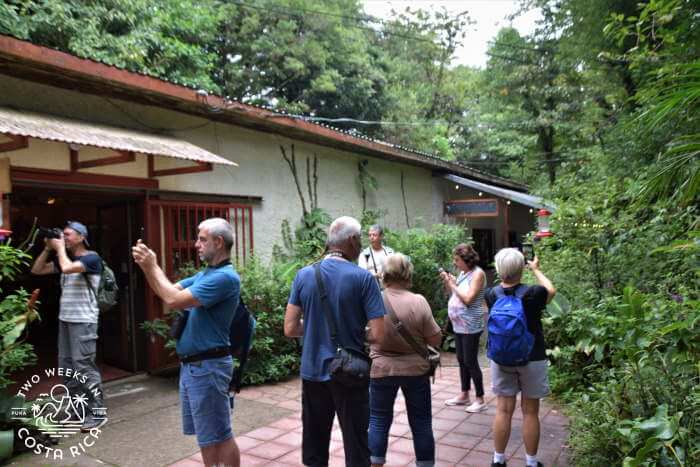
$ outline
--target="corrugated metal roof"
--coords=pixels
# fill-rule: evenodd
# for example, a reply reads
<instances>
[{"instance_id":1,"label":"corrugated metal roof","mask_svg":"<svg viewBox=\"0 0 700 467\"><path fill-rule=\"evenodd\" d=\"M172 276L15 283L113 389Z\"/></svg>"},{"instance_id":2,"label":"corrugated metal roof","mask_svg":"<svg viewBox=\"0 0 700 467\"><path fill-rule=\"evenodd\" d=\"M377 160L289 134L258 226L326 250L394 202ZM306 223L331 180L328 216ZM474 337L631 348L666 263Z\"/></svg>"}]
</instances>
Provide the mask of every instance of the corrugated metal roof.
<instances>
[{"instance_id":1,"label":"corrugated metal roof","mask_svg":"<svg viewBox=\"0 0 700 467\"><path fill-rule=\"evenodd\" d=\"M543 198L511 190L490 185L450 174L442 177L446 179L463 186L495 195L507 199L511 200L536 209L545 208L553 212L556 206L544 202Z\"/></svg>"},{"instance_id":2,"label":"corrugated metal roof","mask_svg":"<svg viewBox=\"0 0 700 467\"><path fill-rule=\"evenodd\" d=\"M50 115L24 111L17 111L4 107L0 107L0 133L22 136L114 150L169 157L197 162L203 162L237 166L238 164L185 141L170 137L152 134L121 128L91 123Z\"/></svg>"}]
</instances>

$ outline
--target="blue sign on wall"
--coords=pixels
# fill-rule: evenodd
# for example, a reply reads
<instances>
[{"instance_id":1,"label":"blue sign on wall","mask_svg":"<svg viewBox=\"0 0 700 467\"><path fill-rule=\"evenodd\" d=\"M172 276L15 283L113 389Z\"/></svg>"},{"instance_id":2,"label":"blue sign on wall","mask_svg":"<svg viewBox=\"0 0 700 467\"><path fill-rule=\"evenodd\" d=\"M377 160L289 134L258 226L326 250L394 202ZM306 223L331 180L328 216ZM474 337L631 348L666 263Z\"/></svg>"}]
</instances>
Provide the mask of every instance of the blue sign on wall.
<instances>
[{"instance_id":1,"label":"blue sign on wall","mask_svg":"<svg viewBox=\"0 0 700 467\"><path fill-rule=\"evenodd\" d=\"M471 200L458 200L447 202L445 204L445 213L450 216L463 217L497 217L499 212L497 199L475 199Z\"/></svg>"}]
</instances>

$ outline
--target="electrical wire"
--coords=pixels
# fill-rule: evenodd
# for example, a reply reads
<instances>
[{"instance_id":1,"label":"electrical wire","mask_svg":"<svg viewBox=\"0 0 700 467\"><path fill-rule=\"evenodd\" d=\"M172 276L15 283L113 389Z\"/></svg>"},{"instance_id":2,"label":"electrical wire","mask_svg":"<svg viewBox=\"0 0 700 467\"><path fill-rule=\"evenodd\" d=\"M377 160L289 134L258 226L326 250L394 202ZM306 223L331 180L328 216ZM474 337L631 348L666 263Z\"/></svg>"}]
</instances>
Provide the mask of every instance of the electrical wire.
<instances>
[{"instance_id":1,"label":"electrical wire","mask_svg":"<svg viewBox=\"0 0 700 467\"><path fill-rule=\"evenodd\" d=\"M249 4L239 0L231 0L231 3L238 5L245 8L263 11L267 13L274 12L289 18L297 18L301 16L298 12L313 14L323 16L336 17L358 21L367 21L376 22L384 26L392 25L391 23L377 19L370 20L360 17L336 14L329 12L322 12L315 10L311 10L300 8L293 10L280 9L279 7L263 7ZM415 41L430 43L436 43L431 39L395 32L390 32L356 24L347 26L376 33L383 35L398 37ZM368 15L367 18L375 18Z\"/></svg>"}]
</instances>

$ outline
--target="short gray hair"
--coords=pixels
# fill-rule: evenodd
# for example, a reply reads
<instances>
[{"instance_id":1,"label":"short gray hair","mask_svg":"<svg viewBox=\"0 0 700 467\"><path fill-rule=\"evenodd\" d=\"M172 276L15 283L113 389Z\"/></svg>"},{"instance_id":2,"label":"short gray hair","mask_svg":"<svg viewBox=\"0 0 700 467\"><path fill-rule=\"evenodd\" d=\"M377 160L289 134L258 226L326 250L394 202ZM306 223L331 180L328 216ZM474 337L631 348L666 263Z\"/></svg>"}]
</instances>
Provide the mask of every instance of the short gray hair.
<instances>
[{"instance_id":1,"label":"short gray hair","mask_svg":"<svg viewBox=\"0 0 700 467\"><path fill-rule=\"evenodd\" d=\"M521 278L523 269L525 264L525 260L523 254L518 250L514 248L503 248L495 255L495 264L497 272L502 281L511 282L514 280L518 280Z\"/></svg>"},{"instance_id":2,"label":"short gray hair","mask_svg":"<svg viewBox=\"0 0 700 467\"><path fill-rule=\"evenodd\" d=\"M234 233L231 224L226 220L222 218L210 218L201 222L198 227L200 229L206 229L211 236L218 236L223 238L226 251L230 252L234 242Z\"/></svg>"},{"instance_id":3,"label":"short gray hair","mask_svg":"<svg viewBox=\"0 0 700 467\"><path fill-rule=\"evenodd\" d=\"M347 216L343 216L334 220L329 227L327 243L328 247L336 247L340 246L352 237L356 235L359 236L361 232L361 225L357 219Z\"/></svg>"},{"instance_id":4,"label":"short gray hair","mask_svg":"<svg viewBox=\"0 0 700 467\"><path fill-rule=\"evenodd\" d=\"M375 231L381 236L385 235L384 234L384 231L382 227L378 224L374 224L369 227L368 231Z\"/></svg>"}]
</instances>

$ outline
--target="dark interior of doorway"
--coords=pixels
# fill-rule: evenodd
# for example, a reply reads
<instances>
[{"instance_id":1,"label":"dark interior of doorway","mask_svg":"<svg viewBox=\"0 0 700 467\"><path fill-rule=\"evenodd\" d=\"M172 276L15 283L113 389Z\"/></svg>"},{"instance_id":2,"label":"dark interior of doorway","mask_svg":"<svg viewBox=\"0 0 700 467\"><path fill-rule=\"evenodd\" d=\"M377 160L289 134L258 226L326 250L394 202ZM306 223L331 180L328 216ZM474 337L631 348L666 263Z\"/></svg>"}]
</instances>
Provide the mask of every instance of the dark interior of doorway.
<instances>
[{"instance_id":1,"label":"dark interior of doorway","mask_svg":"<svg viewBox=\"0 0 700 467\"><path fill-rule=\"evenodd\" d=\"M98 252L115 272L120 289L119 305L100 317L97 359L105 381L125 376L144 367L145 336L137 327L144 319L144 285L140 275L136 274L130 256L130 248L138 233L143 217L143 201L139 196L121 192L89 192L80 190L55 189L44 187L20 187L14 189L11 198L11 212L13 239L20 241L27 237L36 218L39 225L46 227L63 227L68 220L76 220L85 224L89 229L90 249ZM31 375L33 370L56 366L57 352L58 306L60 294L58 275L36 276L27 273L20 277L16 286L22 286L29 290L40 288L40 308L41 322L32 323L27 342L34 344L38 359L37 366L23 371ZM32 258L36 258L43 248L43 241L37 241L30 251Z\"/></svg>"}]
</instances>

